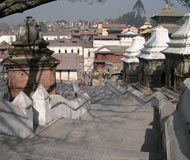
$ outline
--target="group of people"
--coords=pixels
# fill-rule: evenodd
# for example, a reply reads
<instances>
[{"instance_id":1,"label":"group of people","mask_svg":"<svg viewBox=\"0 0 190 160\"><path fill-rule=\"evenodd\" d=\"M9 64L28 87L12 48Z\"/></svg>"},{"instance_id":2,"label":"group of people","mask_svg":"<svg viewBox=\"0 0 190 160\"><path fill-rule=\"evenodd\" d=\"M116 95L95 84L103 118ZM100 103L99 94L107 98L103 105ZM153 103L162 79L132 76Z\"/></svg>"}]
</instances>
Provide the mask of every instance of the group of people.
<instances>
[{"instance_id":1,"label":"group of people","mask_svg":"<svg viewBox=\"0 0 190 160\"><path fill-rule=\"evenodd\" d=\"M80 86L92 86L92 74L89 73L88 75L86 72L83 74L83 78L81 80L80 78L79 85Z\"/></svg>"}]
</instances>

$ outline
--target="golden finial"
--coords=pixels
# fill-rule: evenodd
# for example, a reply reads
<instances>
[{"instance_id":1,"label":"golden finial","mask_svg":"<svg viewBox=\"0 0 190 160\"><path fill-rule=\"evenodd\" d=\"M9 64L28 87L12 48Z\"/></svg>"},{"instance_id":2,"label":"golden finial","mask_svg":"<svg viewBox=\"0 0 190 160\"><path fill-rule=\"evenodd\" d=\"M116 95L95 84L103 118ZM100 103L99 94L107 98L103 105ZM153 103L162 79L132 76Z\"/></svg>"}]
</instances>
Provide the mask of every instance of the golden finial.
<instances>
[{"instance_id":1,"label":"golden finial","mask_svg":"<svg viewBox=\"0 0 190 160\"><path fill-rule=\"evenodd\" d=\"M166 11L170 11L170 6L168 0L166 0L166 2L163 10Z\"/></svg>"}]
</instances>

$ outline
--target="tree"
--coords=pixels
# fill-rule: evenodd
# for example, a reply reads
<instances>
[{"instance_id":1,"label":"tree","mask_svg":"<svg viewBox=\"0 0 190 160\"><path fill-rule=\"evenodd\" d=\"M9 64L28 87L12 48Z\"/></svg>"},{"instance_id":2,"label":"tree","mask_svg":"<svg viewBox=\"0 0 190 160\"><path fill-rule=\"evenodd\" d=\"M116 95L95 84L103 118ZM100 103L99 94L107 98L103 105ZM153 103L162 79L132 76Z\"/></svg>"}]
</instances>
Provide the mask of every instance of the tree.
<instances>
[{"instance_id":1,"label":"tree","mask_svg":"<svg viewBox=\"0 0 190 160\"><path fill-rule=\"evenodd\" d=\"M143 17L136 15L137 14L133 11L126 13L119 17L119 18L114 19L110 19L104 20L110 23L118 23L125 24L133 26L139 27L143 25L146 19L146 17Z\"/></svg>"},{"instance_id":2,"label":"tree","mask_svg":"<svg viewBox=\"0 0 190 160\"><path fill-rule=\"evenodd\" d=\"M55 1L57 0L0 0L0 18L16 13L21 13L26 10L42 5L48 3ZM88 2L89 4L95 2L103 2L106 0L70 0L68 1L74 2L78 1L83 2Z\"/></svg>"},{"instance_id":3,"label":"tree","mask_svg":"<svg viewBox=\"0 0 190 160\"><path fill-rule=\"evenodd\" d=\"M137 1L133 7L133 11L137 12L136 13L136 17L143 16L145 13L146 12L143 4L141 0L137 0Z\"/></svg>"},{"instance_id":4,"label":"tree","mask_svg":"<svg viewBox=\"0 0 190 160\"><path fill-rule=\"evenodd\" d=\"M141 0L137 0L137 1L133 7L133 10L132 11L125 14L124 14L118 18L114 19L108 19L107 21L111 23L121 23L133 26L139 27L143 25L146 19L145 15L144 17L145 13L145 9L143 4Z\"/></svg>"}]
</instances>

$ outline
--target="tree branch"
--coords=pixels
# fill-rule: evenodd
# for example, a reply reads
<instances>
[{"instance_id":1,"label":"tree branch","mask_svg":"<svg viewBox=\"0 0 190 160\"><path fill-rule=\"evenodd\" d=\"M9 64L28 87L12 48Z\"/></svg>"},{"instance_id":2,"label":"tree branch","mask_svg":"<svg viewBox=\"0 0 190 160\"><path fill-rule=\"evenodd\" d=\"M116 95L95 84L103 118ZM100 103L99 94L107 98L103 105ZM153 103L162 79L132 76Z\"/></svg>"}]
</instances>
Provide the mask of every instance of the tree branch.
<instances>
[{"instance_id":1,"label":"tree branch","mask_svg":"<svg viewBox=\"0 0 190 160\"><path fill-rule=\"evenodd\" d=\"M16 13L21 13L26 10L39 6L43 4L49 3L57 0L29 0L31 1L25 0L0 0L0 18Z\"/></svg>"}]
</instances>

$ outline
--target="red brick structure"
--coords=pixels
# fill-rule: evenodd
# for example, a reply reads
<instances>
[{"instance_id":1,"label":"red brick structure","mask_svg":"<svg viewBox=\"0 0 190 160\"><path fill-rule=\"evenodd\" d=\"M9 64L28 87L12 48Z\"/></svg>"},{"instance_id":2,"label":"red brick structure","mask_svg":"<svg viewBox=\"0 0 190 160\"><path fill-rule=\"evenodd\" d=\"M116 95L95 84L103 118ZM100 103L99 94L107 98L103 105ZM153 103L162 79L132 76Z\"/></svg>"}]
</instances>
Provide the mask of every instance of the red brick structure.
<instances>
[{"instance_id":1,"label":"red brick structure","mask_svg":"<svg viewBox=\"0 0 190 160\"><path fill-rule=\"evenodd\" d=\"M122 61L120 60L124 57L123 54L124 54L127 47L119 46L104 46L100 48L95 52L94 69L97 71L102 71L105 67L106 63L111 63L117 65L122 65Z\"/></svg>"},{"instance_id":2,"label":"red brick structure","mask_svg":"<svg viewBox=\"0 0 190 160\"><path fill-rule=\"evenodd\" d=\"M18 37L17 41L13 43L14 48L13 48L8 51L9 57L3 60L3 64L7 67L8 73L8 85L10 96L10 100L12 100L20 93L18 92L24 91L27 95L31 97L33 93L41 83L51 95L56 93L56 87L55 68L60 63L56 59L51 56L53 52L46 47L48 43L44 41L40 35L38 26L34 20L30 17L28 17L25 23L20 30L20 34Z\"/></svg>"}]
</instances>

